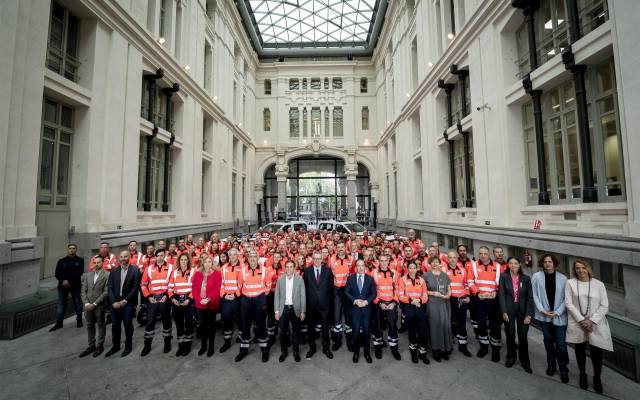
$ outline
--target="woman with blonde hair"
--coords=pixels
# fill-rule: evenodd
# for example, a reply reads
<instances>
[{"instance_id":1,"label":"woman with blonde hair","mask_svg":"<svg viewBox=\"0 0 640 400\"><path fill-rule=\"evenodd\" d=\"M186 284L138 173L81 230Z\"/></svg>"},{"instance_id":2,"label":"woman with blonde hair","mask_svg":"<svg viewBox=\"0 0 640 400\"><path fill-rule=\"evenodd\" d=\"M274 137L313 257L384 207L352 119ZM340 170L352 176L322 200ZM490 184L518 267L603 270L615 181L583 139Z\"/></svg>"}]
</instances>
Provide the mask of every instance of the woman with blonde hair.
<instances>
[{"instance_id":1,"label":"woman with blonde hair","mask_svg":"<svg viewBox=\"0 0 640 400\"><path fill-rule=\"evenodd\" d=\"M214 264L214 260L206 253L202 260L201 269L195 272L192 281L194 303L200 315L199 335L201 340L201 347L197 355L201 355L207 352L207 357L211 357L214 353L215 322L220 303L220 290L222 282L222 275L219 269Z\"/></svg>"},{"instance_id":2,"label":"woman with blonde hair","mask_svg":"<svg viewBox=\"0 0 640 400\"><path fill-rule=\"evenodd\" d=\"M572 270L574 278L567 280L565 291L565 301L568 312L568 320L566 342L575 344L575 351L576 359L580 373L579 384L582 389L588 389L588 381L585 369L587 348L588 346L594 371L593 380L593 387L596 392L601 394L603 390L600 377L602 368L602 350L613 351L612 339L606 315L608 311L608 299L606 289L602 282L594 278L591 266L586 261L578 259L574 261Z\"/></svg>"}]
</instances>

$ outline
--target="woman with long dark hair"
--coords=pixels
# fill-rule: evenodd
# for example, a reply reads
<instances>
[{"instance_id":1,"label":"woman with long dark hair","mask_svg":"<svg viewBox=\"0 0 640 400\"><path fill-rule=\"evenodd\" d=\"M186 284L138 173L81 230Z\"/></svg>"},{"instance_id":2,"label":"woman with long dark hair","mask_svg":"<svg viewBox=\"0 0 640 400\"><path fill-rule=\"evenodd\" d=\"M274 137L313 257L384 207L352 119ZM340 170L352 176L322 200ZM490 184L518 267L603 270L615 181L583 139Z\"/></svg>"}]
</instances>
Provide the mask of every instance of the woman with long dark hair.
<instances>
[{"instance_id":1,"label":"woman with long dark hair","mask_svg":"<svg viewBox=\"0 0 640 400\"><path fill-rule=\"evenodd\" d=\"M193 336L193 322L195 310L192 293L192 285L193 271L191 267L190 258L188 254L184 253L177 257L177 269L172 272L170 278L168 294L173 304L172 311L172 315L174 319L177 333L178 349L175 356L185 356L190 353Z\"/></svg>"},{"instance_id":2,"label":"woman with long dark hair","mask_svg":"<svg viewBox=\"0 0 640 400\"><path fill-rule=\"evenodd\" d=\"M222 276L219 269L215 268L213 259L206 253L201 265L201 270L195 272L192 280L193 286L193 297L200 316L199 334L201 341L201 347L197 355L201 355L206 352L208 357L211 357L214 353L215 321L220 302L220 290L222 282Z\"/></svg>"}]
</instances>

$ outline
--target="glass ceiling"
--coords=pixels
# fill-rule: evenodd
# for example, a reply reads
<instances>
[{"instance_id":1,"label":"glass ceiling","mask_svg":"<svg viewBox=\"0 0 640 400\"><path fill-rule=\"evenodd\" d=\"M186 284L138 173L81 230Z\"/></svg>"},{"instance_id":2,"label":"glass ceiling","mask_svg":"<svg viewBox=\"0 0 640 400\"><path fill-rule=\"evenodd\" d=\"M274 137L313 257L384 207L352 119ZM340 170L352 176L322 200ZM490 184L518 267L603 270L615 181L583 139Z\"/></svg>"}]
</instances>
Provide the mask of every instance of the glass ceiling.
<instances>
[{"instance_id":1,"label":"glass ceiling","mask_svg":"<svg viewBox=\"0 0 640 400\"><path fill-rule=\"evenodd\" d=\"M386 10L387 0L245 0L236 2L249 34L259 55L303 55L305 48L308 55L322 55L326 53L337 54L372 53Z\"/></svg>"}]
</instances>

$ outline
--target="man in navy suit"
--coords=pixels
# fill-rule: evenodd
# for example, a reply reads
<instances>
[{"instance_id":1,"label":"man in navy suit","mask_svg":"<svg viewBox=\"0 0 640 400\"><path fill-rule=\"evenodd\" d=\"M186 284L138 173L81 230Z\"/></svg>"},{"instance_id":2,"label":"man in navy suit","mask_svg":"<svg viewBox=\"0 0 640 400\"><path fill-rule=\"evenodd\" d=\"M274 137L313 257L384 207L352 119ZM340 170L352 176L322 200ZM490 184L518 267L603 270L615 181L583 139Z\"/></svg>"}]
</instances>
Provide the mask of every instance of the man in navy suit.
<instances>
[{"instance_id":1,"label":"man in navy suit","mask_svg":"<svg viewBox=\"0 0 640 400\"><path fill-rule=\"evenodd\" d=\"M138 300L138 295L140 287L140 273L136 265L129 265L130 254L129 250L123 250L120 254L121 265L113 270L109 276L107 285L108 293L108 302L111 307L113 347L104 355L108 357L119 351L121 343L121 331L122 325L124 325L125 335L125 347L121 355L123 358L132 351L133 323L133 318Z\"/></svg>"},{"instance_id":2,"label":"man in navy suit","mask_svg":"<svg viewBox=\"0 0 640 400\"><path fill-rule=\"evenodd\" d=\"M370 353L370 329L371 309L373 301L376 296L376 287L373 278L365 273L365 261L360 259L356 263L356 274L350 276L347 281L345 295L351 306L353 336L353 362L357 363L359 359L359 346L362 340L364 343L364 357L367 363L372 363L372 359ZM362 328L362 336L360 333L360 328Z\"/></svg>"}]
</instances>

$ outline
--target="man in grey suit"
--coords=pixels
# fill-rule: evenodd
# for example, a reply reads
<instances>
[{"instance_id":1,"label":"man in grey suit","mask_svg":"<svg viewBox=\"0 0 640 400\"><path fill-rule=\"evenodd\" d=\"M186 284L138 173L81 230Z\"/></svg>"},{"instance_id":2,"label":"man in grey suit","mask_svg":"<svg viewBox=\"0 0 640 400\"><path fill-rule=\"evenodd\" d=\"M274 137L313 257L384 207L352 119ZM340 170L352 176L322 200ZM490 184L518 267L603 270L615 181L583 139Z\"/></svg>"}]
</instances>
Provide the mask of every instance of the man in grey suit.
<instances>
[{"instance_id":1,"label":"man in grey suit","mask_svg":"<svg viewBox=\"0 0 640 400\"><path fill-rule=\"evenodd\" d=\"M94 270L83 274L81 278L81 299L84 306L86 325L88 336L88 347L79 356L84 357L92 353L94 358L98 356L104 351L104 342L106 334L106 325L105 316L107 292L107 285L109 272L103 269L102 258L101 254L94 257L95 263ZM98 327L97 338L96 337L96 323Z\"/></svg>"},{"instance_id":2,"label":"man in grey suit","mask_svg":"<svg viewBox=\"0 0 640 400\"><path fill-rule=\"evenodd\" d=\"M299 345L300 339L301 321L304 321L306 309L306 293L303 279L299 275L295 274L295 266L292 261L288 261L285 265L285 274L281 275L277 282L274 300L275 319L280 323L280 334L281 354L279 358L279 362L283 362L287 356L289 328L291 326L292 347L295 361L300 363Z\"/></svg>"}]
</instances>

